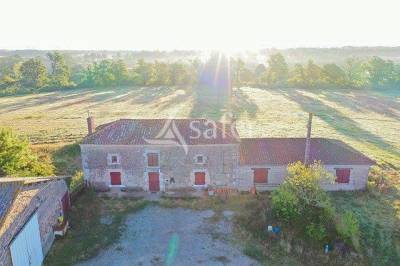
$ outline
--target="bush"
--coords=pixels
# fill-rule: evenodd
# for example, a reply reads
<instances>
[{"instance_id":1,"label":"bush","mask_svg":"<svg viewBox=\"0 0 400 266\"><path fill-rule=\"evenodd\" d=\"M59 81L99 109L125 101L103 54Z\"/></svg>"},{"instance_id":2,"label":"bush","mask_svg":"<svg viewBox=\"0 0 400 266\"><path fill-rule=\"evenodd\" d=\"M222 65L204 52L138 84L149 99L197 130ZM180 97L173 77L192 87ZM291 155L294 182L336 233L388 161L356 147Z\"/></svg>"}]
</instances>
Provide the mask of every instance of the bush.
<instances>
[{"instance_id":1,"label":"bush","mask_svg":"<svg viewBox=\"0 0 400 266\"><path fill-rule=\"evenodd\" d=\"M26 138L22 138L18 136L9 129L0 129L0 176L6 175L21 176L47 176L53 174L54 167L50 164L48 162L44 162L32 151L28 141Z\"/></svg>"},{"instance_id":2,"label":"bush","mask_svg":"<svg viewBox=\"0 0 400 266\"><path fill-rule=\"evenodd\" d=\"M313 223L312 223L306 226L306 235L310 238L317 241L321 241L327 238L327 231L323 225L317 225Z\"/></svg>"},{"instance_id":3,"label":"bush","mask_svg":"<svg viewBox=\"0 0 400 266\"><path fill-rule=\"evenodd\" d=\"M352 212L348 211L346 211L344 215L341 217L339 217L337 222L336 223L336 229L341 238L348 244L352 246L356 249L359 249L359 241L360 235L359 222L357 218Z\"/></svg>"},{"instance_id":4,"label":"bush","mask_svg":"<svg viewBox=\"0 0 400 266\"><path fill-rule=\"evenodd\" d=\"M272 194L272 200L274 208L273 207L273 212L276 217L278 217L286 223L290 223L290 221L299 219L300 214L299 201L295 193L287 187L282 187L282 189L275 190L277 191Z\"/></svg>"},{"instance_id":5,"label":"bush","mask_svg":"<svg viewBox=\"0 0 400 266\"><path fill-rule=\"evenodd\" d=\"M315 163L307 166L299 162L288 166L288 176L283 184L276 190L272 194L272 207L273 213L277 219L295 228L312 239L320 241L326 238L328 230L333 222L334 213L334 209L332 205L331 200L328 195L320 186L321 181L331 179L331 176L320 163Z\"/></svg>"},{"instance_id":6,"label":"bush","mask_svg":"<svg viewBox=\"0 0 400 266\"><path fill-rule=\"evenodd\" d=\"M73 177L72 175L71 181L69 187L70 192L73 193L77 190L79 190L83 185L84 184L83 173L82 171L77 171Z\"/></svg>"}]
</instances>

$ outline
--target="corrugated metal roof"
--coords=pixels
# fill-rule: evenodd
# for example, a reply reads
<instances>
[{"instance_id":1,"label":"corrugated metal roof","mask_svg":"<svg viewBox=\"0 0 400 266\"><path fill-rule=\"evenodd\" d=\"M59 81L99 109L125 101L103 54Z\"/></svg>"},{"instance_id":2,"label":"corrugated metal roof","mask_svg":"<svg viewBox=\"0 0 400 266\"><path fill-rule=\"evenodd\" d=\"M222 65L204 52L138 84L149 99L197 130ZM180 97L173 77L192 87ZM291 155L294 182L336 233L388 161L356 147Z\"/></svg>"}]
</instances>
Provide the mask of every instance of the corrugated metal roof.
<instances>
[{"instance_id":1,"label":"corrugated metal roof","mask_svg":"<svg viewBox=\"0 0 400 266\"><path fill-rule=\"evenodd\" d=\"M180 136L184 144L191 145L218 144L229 144L238 143L239 139L234 138L238 135L235 127L232 128L233 132L231 132L231 125L204 119L122 119L99 126L94 133L84 138L82 144L109 145L142 145L151 144L146 140L153 140L157 139L164 140L175 140L180 142ZM202 134L197 138L199 132L204 133L213 128L215 133L215 137L207 137ZM213 134L210 130L209 135Z\"/></svg>"},{"instance_id":2,"label":"corrugated metal roof","mask_svg":"<svg viewBox=\"0 0 400 266\"><path fill-rule=\"evenodd\" d=\"M264 164L275 165L287 165L287 164L299 161L304 162L304 157L306 138L242 138L240 146L240 165L260 165ZM329 165L371 165L375 163L374 161L359 152L343 142L338 140L319 138L311 138L310 155L310 161L320 161L324 164Z\"/></svg>"}]
</instances>

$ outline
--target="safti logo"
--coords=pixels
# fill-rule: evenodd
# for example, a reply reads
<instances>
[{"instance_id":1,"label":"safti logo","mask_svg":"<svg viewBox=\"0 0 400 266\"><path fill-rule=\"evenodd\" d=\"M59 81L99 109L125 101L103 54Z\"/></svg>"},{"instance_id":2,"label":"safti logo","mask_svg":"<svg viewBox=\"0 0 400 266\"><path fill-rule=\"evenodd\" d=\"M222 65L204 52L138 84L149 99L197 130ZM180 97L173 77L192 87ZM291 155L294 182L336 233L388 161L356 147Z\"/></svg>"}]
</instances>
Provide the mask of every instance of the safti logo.
<instances>
[{"instance_id":1,"label":"safti logo","mask_svg":"<svg viewBox=\"0 0 400 266\"><path fill-rule=\"evenodd\" d=\"M168 119L158 134L152 139L143 138L148 144L159 145L173 145L182 147L186 155L188 152L188 146L184 138L175 123L174 119ZM192 120L189 125L190 129L190 139L216 139L218 136L218 131L217 122L210 120ZM228 136L239 139L235 129L235 122L233 121L227 129L224 123L221 129L222 138L226 138Z\"/></svg>"},{"instance_id":2,"label":"safti logo","mask_svg":"<svg viewBox=\"0 0 400 266\"><path fill-rule=\"evenodd\" d=\"M148 139L144 138L145 141L150 144L159 145L172 145L181 146L184 150L186 155L188 152L188 148L186 143L175 123L173 119L168 119L159 133L156 135L154 139Z\"/></svg>"}]
</instances>

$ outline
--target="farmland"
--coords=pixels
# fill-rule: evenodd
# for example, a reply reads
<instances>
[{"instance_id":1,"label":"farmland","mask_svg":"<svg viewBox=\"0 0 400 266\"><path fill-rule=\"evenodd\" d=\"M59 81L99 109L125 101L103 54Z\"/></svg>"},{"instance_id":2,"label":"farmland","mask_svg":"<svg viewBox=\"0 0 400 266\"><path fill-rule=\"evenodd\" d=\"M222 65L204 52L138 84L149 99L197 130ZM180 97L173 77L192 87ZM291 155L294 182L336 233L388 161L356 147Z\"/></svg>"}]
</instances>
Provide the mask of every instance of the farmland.
<instances>
[{"instance_id":1,"label":"farmland","mask_svg":"<svg viewBox=\"0 0 400 266\"><path fill-rule=\"evenodd\" d=\"M330 90L267 89L247 88L234 89L231 103L214 105L198 101L193 90L187 88L163 87L127 87L123 88L67 90L15 96L0 97L0 121L2 127L9 127L28 137L33 144L54 144L58 146L80 140L86 133L86 124L87 110L95 116L97 125L120 118L156 118L179 117L201 117L220 119L227 110L232 112L238 117L237 128L242 137L258 137L262 136L277 137L305 137L306 111L315 113L312 133L314 137L338 138L342 140L381 163L397 169L400 164L400 92L391 91L383 93L367 90L360 91Z\"/></svg>"},{"instance_id":2,"label":"farmland","mask_svg":"<svg viewBox=\"0 0 400 266\"><path fill-rule=\"evenodd\" d=\"M400 235L399 229L400 215L400 177L399 173L400 159L400 92L390 91L383 93L367 90L354 91L336 90L265 89L247 88L234 89L231 102L215 102L200 100L196 91L187 88L165 87L124 87L124 88L64 90L26 95L0 97L0 119L2 127L9 127L19 133L27 136L39 152L48 154L54 162L57 174L72 174L79 169L79 147L74 144L86 134L86 119L88 110L94 115L97 125L121 118L204 117L214 119L221 119L225 112L233 112L237 117L237 127L241 136L250 137L270 136L275 137L304 137L307 118L306 111L315 113L312 135L316 137L338 138L344 141L377 161L383 171L377 168L372 171L368 192L333 193L332 198L337 210L341 213L350 210L358 217L361 229L361 246L366 260L373 264L390 264L397 258ZM263 255L257 256L261 260L269 260L276 255ZM318 248L311 254L319 254ZM293 259L299 261L294 254Z\"/></svg>"}]
</instances>

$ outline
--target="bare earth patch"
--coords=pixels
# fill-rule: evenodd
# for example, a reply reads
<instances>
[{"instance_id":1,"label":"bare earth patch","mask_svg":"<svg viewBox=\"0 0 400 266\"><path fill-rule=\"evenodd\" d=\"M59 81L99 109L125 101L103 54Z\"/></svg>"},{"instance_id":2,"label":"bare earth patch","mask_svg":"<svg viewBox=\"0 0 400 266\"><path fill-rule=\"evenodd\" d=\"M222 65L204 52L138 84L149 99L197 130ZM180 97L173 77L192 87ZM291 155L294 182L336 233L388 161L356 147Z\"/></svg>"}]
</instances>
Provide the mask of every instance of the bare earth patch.
<instances>
[{"instance_id":1,"label":"bare earth patch","mask_svg":"<svg viewBox=\"0 0 400 266\"><path fill-rule=\"evenodd\" d=\"M215 222L213 210L198 211L180 208L163 208L156 206L150 206L127 217L125 224L126 228L118 242L101 252L95 257L78 265L194 265L259 265L256 261L244 255L238 246L234 245L232 241L232 234L231 215L225 215Z\"/></svg>"}]
</instances>

